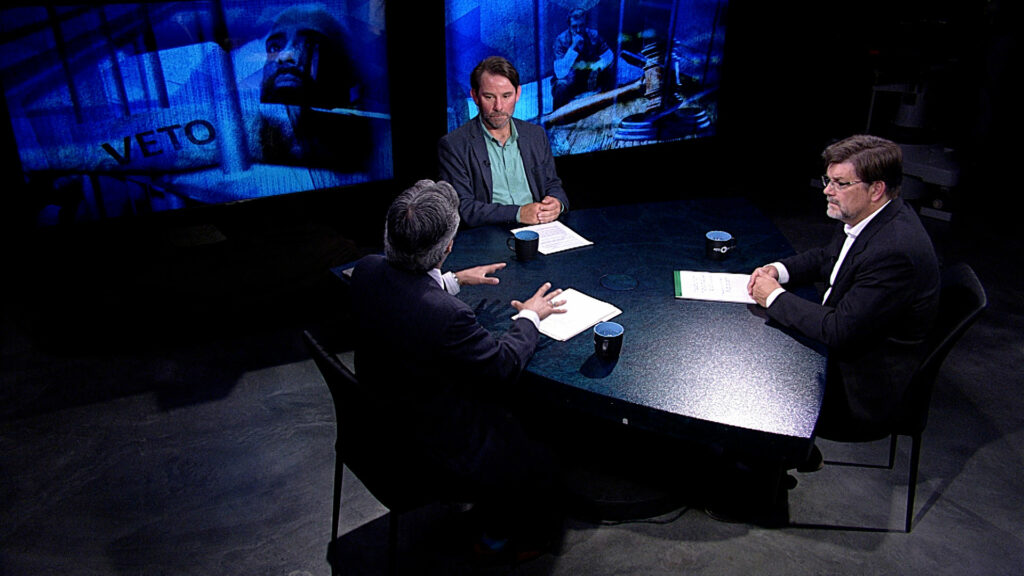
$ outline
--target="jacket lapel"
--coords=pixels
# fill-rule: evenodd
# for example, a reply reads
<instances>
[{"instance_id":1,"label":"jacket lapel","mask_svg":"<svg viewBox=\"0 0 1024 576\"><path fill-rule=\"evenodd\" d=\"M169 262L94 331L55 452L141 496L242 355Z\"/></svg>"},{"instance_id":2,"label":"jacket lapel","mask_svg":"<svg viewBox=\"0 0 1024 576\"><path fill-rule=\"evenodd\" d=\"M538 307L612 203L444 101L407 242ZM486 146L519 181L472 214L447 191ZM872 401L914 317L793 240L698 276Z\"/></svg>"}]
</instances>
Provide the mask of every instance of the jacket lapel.
<instances>
[{"instance_id":1,"label":"jacket lapel","mask_svg":"<svg viewBox=\"0 0 1024 576\"><path fill-rule=\"evenodd\" d=\"M493 201L493 182L484 130L480 122L479 115L472 120L476 128L473 132L474 136L471 143L474 156L473 161L478 163L481 176L483 177L488 202Z\"/></svg>"},{"instance_id":2,"label":"jacket lapel","mask_svg":"<svg viewBox=\"0 0 1024 576\"><path fill-rule=\"evenodd\" d=\"M845 292L848 286L848 282L852 279L851 272L856 269L856 265L869 245L873 236L893 219L899 211L903 203L902 199L898 197L892 200L878 215L873 218L858 236L846 256L843 263L838 272L834 286L842 286L839 290L834 289L830 296L829 300L833 300L837 293L841 294Z\"/></svg>"}]
</instances>

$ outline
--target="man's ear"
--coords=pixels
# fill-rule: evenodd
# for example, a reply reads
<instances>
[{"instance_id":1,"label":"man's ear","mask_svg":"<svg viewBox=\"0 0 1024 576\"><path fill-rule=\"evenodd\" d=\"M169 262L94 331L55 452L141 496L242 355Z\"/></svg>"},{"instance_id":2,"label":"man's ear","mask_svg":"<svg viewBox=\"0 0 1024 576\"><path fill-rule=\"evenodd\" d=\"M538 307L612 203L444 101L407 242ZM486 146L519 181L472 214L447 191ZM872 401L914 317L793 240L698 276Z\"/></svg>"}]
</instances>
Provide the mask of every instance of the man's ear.
<instances>
[{"instance_id":1,"label":"man's ear","mask_svg":"<svg viewBox=\"0 0 1024 576\"><path fill-rule=\"evenodd\" d=\"M875 202L881 202L886 196L887 184L883 181L879 181L871 182L869 189L871 200Z\"/></svg>"}]
</instances>

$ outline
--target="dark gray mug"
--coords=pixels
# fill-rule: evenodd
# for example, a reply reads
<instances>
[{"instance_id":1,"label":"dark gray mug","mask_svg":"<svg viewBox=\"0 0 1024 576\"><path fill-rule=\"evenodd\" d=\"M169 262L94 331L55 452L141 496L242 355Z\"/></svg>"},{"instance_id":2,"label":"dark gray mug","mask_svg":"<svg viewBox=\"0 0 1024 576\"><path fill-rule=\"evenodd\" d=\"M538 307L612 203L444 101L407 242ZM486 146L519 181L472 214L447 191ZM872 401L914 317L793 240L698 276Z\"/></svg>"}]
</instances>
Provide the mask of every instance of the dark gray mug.
<instances>
[{"instance_id":1,"label":"dark gray mug","mask_svg":"<svg viewBox=\"0 0 1024 576\"><path fill-rule=\"evenodd\" d=\"M536 231L530 230L521 230L514 233L513 236L507 239L507 246L514 251L518 260L523 261L533 260L537 256L539 245L539 235Z\"/></svg>"}]
</instances>

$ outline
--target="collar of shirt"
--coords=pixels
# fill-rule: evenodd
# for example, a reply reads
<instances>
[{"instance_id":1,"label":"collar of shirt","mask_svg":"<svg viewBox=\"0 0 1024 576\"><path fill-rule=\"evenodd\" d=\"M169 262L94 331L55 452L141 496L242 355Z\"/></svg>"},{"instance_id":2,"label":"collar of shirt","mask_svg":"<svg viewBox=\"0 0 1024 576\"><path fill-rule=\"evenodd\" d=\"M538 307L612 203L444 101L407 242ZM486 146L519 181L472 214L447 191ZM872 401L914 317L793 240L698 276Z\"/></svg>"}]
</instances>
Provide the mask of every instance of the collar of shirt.
<instances>
[{"instance_id":1,"label":"collar of shirt","mask_svg":"<svg viewBox=\"0 0 1024 576\"><path fill-rule=\"evenodd\" d=\"M872 219L891 201L891 199L854 226L844 225L844 231L847 236L831 272L829 279L829 285L822 299L823 304L827 301L830 295L838 273L851 247L858 236Z\"/></svg>"},{"instance_id":2,"label":"collar of shirt","mask_svg":"<svg viewBox=\"0 0 1024 576\"><path fill-rule=\"evenodd\" d=\"M479 122L485 138L489 145L493 144L499 148L503 146L492 136L485 123L482 114L478 114ZM518 137L518 131L512 118L509 118L510 136L505 144L513 143L517 141Z\"/></svg>"},{"instance_id":3,"label":"collar of shirt","mask_svg":"<svg viewBox=\"0 0 1024 576\"><path fill-rule=\"evenodd\" d=\"M844 230L848 237L855 239L875 216L891 202L891 199L884 204L865 218L860 222L854 226L844 225Z\"/></svg>"},{"instance_id":4,"label":"collar of shirt","mask_svg":"<svg viewBox=\"0 0 1024 576\"><path fill-rule=\"evenodd\" d=\"M445 289L445 285L443 280L441 270L434 268L427 271L427 274L437 283L440 288Z\"/></svg>"},{"instance_id":5,"label":"collar of shirt","mask_svg":"<svg viewBox=\"0 0 1024 576\"><path fill-rule=\"evenodd\" d=\"M489 133L485 134L486 145L491 175L491 203L503 205L511 205L522 206L534 201L518 144L518 133L514 122L510 122L511 130L511 135L504 145L500 145Z\"/></svg>"}]
</instances>

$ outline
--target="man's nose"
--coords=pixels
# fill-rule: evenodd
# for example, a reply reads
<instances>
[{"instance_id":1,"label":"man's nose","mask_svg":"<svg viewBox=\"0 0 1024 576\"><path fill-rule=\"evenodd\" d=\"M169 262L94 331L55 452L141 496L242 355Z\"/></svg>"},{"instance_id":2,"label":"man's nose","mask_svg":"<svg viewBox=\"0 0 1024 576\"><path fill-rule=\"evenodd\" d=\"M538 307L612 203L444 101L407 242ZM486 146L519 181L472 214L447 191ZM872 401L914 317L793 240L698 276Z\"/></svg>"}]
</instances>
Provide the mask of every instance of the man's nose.
<instances>
[{"instance_id":1,"label":"man's nose","mask_svg":"<svg viewBox=\"0 0 1024 576\"><path fill-rule=\"evenodd\" d=\"M290 42L278 53L278 62L288 62L293 63L297 61L298 57L298 50L296 46Z\"/></svg>"}]
</instances>

